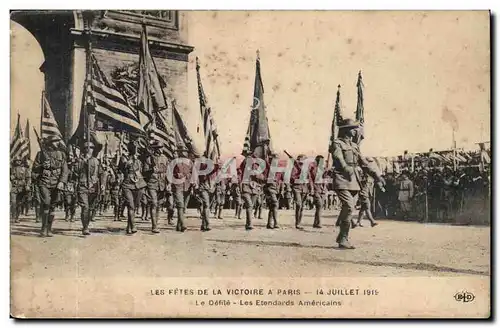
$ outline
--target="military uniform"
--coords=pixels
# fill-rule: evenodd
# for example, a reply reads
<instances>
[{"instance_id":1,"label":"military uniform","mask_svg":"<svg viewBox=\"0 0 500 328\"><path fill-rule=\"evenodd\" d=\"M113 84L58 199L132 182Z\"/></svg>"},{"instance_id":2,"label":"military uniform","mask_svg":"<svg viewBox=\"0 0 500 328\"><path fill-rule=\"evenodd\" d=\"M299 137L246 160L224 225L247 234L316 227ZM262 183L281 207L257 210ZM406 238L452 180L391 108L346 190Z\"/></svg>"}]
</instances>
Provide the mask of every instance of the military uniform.
<instances>
[{"instance_id":1,"label":"military uniform","mask_svg":"<svg viewBox=\"0 0 500 328\"><path fill-rule=\"evenodd\" d=\"M371 209L371 202L373 198L374 194L374 179L368 174L364 172L363 177L361 184L361 189L359 195L360 205L360 209L357 223L352 225L353 227L358 226L362 226L361 220L365 214L370 223L372 227L376 226L378 224L374 221Z\"/></svg>"},{"instance_id":2,"label":"military uniform","mask_svg":"<svg viewBox=\"0 0 500 328\"><path fill-rule=\"evenodd\" d=\"M215 204L216 202L215 209L215 214L218 219L222 219L222 210L225 203L226 189L226 181L227 180L223 179L222 180L217 182L215 186Z\"/></svg>"},{"instance_id":3,"label":"military uniform","mask_svg":"<svg viewBox=\"0 0 500 328\"><path fill-rule=\"evenodd\" d=\"M413 182L405 175L399 184L398 196L398 200L400 203L400 209L404 218L407 219L409 214L411 211L411 201L414 195L414 191Z\"/></svg>"},{"instance_id":4,"label":"military uniform","mask_svg":"<svg viewBox=\"0 0 500 328\"><path fill-rule=\"evenodd\" d=\"M115 169L108 179L108 188L110 191L111 202L113 207L114 221L121 221L120 217L122 202L120 198L121 190L121 185L123 181L123 173Z\"/></svg>"},{"instance_id":5,"label":"military uniform","mask_svg":"<svg viewBox=\"0 0 500 328\"><path fill-rule=\"evenodd\" d=\"M90 221L98 203L98 196L104 186L105 181L99 179L105 179L101 173L101 166L99 160L91 154L82 154L75 164L75 172L78 177L78 189L77 187L78 202L81 208L82 235L90 235L89 227ZM93 145L90 146L93 150Z\"/></svg>"},{"instance_id":6,"label":"military uniform","mask_svg":"<svg viewBox=\"0 0 500 328\"><path fill-rule=\"evenodd\" d=\"M137 232L135 221L136 209L138 206L143 195L146 184L142 174L142 164L136 153L137 149L134 144L129 144L129 156L123 156L120 161L119 170L123 173L124 177L122 185L122 195L124 199L125 206L127 207L128 211L127 229L126 230L127 234L133 234Z\"/></svg>"},{"instance_id":7,"label":"military uniform","mask_svg":"<svg viewBox=\"0 0 500 328\"><path fill-rule=\"evenodd\" d=\"M345 120L339 128L339 136L343 131L345 135L334 141L333 154L332 153L334 174L333 186L342 204L342 208L338 219L340 226L340 231L336 240L340 248L354 248L349 242L349 232L351 224L351 217L355 209L358 194L361 188L360 184L361 180L362 168L377 178L378 182L383 183L383 179L374 171L370 168L367 161L361 156L358 145L349 138L348 134L349 130L344 130L340 131L340 129L354 129L359 126L351 120Z\"/></svg>"},{"instance_id":8,"label":"military uniform","mask_svg":"<svg viewBox=\"0 0 500 328\"><path fill-rule=\"evenodd\" d=\"M315 166L311 173L311 186L313 198L313 202L315 209L313 228L321 228L321 219L325 196L327 191L326 186L324 179L326 178L327 172L323 172L319 169L319 165L322 165L319 158L323 159L323 157L317 157ZM321 177L317 177L318 173L322 175Z\"/></svg>"},{"instance_id":9,"label":"military uniform","mask_svg":"<svg viewBox=\"0 0 500 328\"><path fill-rule=\"evenodd\" d=\"M295 204L295 227L298 229L303 229L301 225L301 221L302 219L304 206L306 202L309 191L309 176L306 174L307 180L301 182L302 160L306 156L302 155L299 155L292 171L291 176L291 181L294 198Z\"/></svg>"},{"instance_id":10,"label":"military uniform","mask_svg":"<svg viewBox=\"0 0 500 328\"><path fill-rule=\"evenodd\" d=\"M196 194L201 206L200 212L201 216L202 223L200 229L202 231L210 231L209 222L210 193L212 189L212 178L214 171L210 174L199 175L198 172L193 172L193 174L196 174L198 180ZM200 170L206 170L206 164L202 163L200 166Z\"/></svg>"},{"instance_id":11,"label":"military uniform","mask_svg":"<svg viewBox=\"0 0 500 328\"><path fill-rule=\"evenodd\" d=\"M23 165L20 160L15 160L11 168L10 177L10 188L11 218L15 223L19 223L19 215L21 214L24 204L26 200L27 194L30 189L31 179L30 173L28 168Z\"/></svg>"},{"instance_id":12,"label":"military uniform","mask_svg":"<svg viewBox=\"0 0 500 328\"><path fill-rule=\"evenodd\" d=\"M54 148L54 146L44 141L45 150L37 153L33 166L33 171L37 179L42 211L41 215L42 223L40 236L45 237L45 236L52 237L52 226L54 218L54 208L62 202L61 195L68 177L68 170L66 158L66 154L62 151Z\"/></svg>"},{"instance_id":13,"label":"military uniform","mask_svg":"<svg viewBox=\"0 0 500 328\"><path fill-rule=\"evenodd\" d=\"M255 191L254 210L254 217L258 219L262 219L261 214L262 210L263 196L263 185L259 180L255 185Z\"/></svg>"},{"instance_id":14,"label":"military uniform","mask_svg":"<svg viewBox=\"0 0 500 328\"><path fill-rule=\"evenodd\" d=\"M176 231L184 232L187 229L184 224L184 218L186 206L185 200L185 196L189 194L191 190L191 166L186 163L182 162L177 162L173 170L173 175L175 179L172 183L173 199L175 208L177 209L177 220Z\"/></svg>"},{"instance_id":15,"label":"military uniform","mask_svg":"<svg viewBox=\"0 0 500 328\"><path fill-rule=\"evenodd\" d=\"M253 230L252 221L252 217L254 205L260 188L260 183L263 179L263 177L260 173L259 175L250 175L248 181L242 180L241 187L243 204L246 212L246 219L245 230ZM252 165L252 157L248 157L241 163L241 169L242 175L244 178L245 166L248 165Z\"/></svg>"},{"instance_id":16,"label":"military uniform","mask_svg":"<svg viewBox=\"0 0 500 328\"><path fill-rule=\"evenodd\" d=\"M231 190L233 198L233 200L235 203L235 217L239 219L241 219L241 210L243 202L242 203L241 187L239 182L233 182L231 186Z\"/></svg>"},{"instance_id":17,"label":"military uniform","mask_svg":"<svg viewBox=\"0 0 500 328\"><path fill-rule=\"evenodd\" d=\"M65 221L74 222L74 217L76 210L76 188L78 180L78 177L75 171L75 161L70 160L68 163L68 179L64 190L65 198L64 202L65 214Z\"/></svg>"},{"instance_id":18,"label":"military uniform","mask_svg":"<svg viewBox=\"0 0 500 328\"><path fill-rule=\"evenodd\" d=\"M281 174L276 174L274 178L270 182L269 175L271 171L270 168L271 166L269 162L267 165L268 171L267 169L267 174L265 174L268 178L264 186L264 193L266 197L266 201L269 209L268 216L267 229L279 229L277 218L278 220L278 199L279 185L281 178Z\"/></svg>"},{"instance_id":19,"label":"military uniform","mask_svg":"<svg viewBox=\"0 0 500 328\"><path fill-rule=\"evenodd\" d=\"M158 198L164 194L165 190L168 159L164 154L158 153L151 155L146 158L144 166L144 173L147 184L146 190L148 197L148 202L152 224L152 233L159 233L158 225L159 213ZM156 147L161 147L161 144L156 144Z\"/></svg>"}]
</instances>

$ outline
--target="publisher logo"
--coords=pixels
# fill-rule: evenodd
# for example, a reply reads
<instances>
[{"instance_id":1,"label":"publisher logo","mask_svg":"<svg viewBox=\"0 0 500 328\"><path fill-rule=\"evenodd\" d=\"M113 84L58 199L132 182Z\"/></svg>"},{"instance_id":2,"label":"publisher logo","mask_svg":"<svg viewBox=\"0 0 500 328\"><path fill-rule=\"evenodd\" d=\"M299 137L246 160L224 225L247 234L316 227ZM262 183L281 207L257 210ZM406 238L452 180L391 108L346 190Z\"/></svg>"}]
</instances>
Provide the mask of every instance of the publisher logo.
<instances>
[{"instance_id":1,"label":"publisher logo","mask_svg":"<svg viewBox=\"0 0 500 328\"><path fill-rule=\"evenodd\" d=\"M461 302L468 303L474 301L475 297L476 296L472 293L465 291L460 292L456 293L454 297L457 302Z\"/></svg>"}]
</instances>

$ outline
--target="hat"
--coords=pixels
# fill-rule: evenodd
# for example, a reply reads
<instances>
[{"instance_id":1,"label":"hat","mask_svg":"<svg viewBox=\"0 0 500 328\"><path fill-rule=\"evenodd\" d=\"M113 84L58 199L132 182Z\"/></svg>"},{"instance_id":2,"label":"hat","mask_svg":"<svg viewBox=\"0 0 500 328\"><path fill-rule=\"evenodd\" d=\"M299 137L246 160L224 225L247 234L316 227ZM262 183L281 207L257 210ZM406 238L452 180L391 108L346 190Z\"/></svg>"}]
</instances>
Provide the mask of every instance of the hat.
<instances>
[{"instance_id":1,"label":"hat","mask_svg":"<svg viewBox=\"0 0 500 328\"><path fill-rule=\"evenodd\" d=\"M340 129L345 128L357 128L361 125L360 124L358 121L354 121L354 120L347 118L349 119L344 119L341 123L338 128Z\"/></svg>"}]
</instances>

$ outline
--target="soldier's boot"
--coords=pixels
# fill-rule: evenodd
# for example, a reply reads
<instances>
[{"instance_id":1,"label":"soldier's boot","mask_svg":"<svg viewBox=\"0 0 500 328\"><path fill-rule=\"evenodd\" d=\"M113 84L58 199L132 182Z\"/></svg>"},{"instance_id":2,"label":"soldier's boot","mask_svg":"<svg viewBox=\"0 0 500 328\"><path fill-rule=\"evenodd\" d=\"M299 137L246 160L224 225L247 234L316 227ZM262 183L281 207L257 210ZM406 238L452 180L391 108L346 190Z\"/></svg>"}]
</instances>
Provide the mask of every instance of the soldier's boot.
<instances>
[{"instance_id":1,"label":"soldier's boot","mask_svg":"<svg viewBox=\"0 0 500 328\"><path fill-rule=\"evenodd\" d=\"M180 207L178 207L177 210L177 217L178 215L177 222L176 231L184 232L184 231L188 229L184 226L184 208Z\"/></svg>"},{"instance_id":2,"label":"soldier's boot","mask_svg":"<svg viewBox=\"0 0 500 328\"><path fill-rule=\"evenodd\" d=\"M47 227L48 215L49 215L48 211L41 211L40 220L41 218L42 224L40 233L40 237L46 237L47 235Z\"/></svg>"},{"instance_id":3,"label":"soldier's boot","mask_svg":"<svg viewBox=\"0 0 500 328\"><path fill-rule=\"evenodd\" d=\"M322 228L321 223L321 208L317 207L316 206L315 216L313 226L315 228L321 229Z\"/></svg>"},{"instance_id":4,"label":"soldier's boot","mask_svg":"<svg viewBox=\"0 0 500 328\"><path fill-rule=\"evenodd\" d=\"M238 211L237 218L240 219L241 219L241 214L243 206L241 203L238 207Z\"/></svg>"},{"instance_id":5,"label":"soldier's boot","mask_svg":"<svg viewBox=\"0 0 500 328\"><path fill-rule=\"evenodd\" d=\"M351 225L351 221L349 220L342 220L340 224L340 229L339 234L337 238L337 243L339 244L339 248L344 249L355 249L355 247L354 246L350 244L348 236L349 236L349 232Z\"/></svg>"},{"instance_id":6,"label":"soldier's boot","mask_svg":"<svg viewBox=\"0 0 500 328\"><path fill-rule=\"evenodd\" d=\"M37 205L36 204L35 211L35 223L40 223L42 215L42 213L41 206Z\"/></svg>"},{"instance_id":7,"label":"soldier's boot","mask_svg":"<svg viewBox=\"0 0 500 328\"><path fill-rule=\"evenodd\" d=\"M47 234L46 232L47 237L52 237L53 235L52 230L52 226L54 219L54 214L50 213L48 216L47 223Z\"/></svg>"},{"instance_id":8,"label":"soldier's boot","mask_svg":"<svg viewBox=\"0 0 500 328\"><path fill-rule=\"evenodd\" d=\"M304 228L301 225L301 207L297 206L295 208L295 225L296 229L302 230Z\"/></svg>"},{"instance_id":9,"label":"soldier's boot","mask_svg":"<svg viewBox=\"0 0 500 328\"><path fill-rule=\"evenodd\" d=\"M70 222L74 222L74 217L76 210L77 209L73 206L70 213Z\"/></svg>"},{"instance_id":10,"label":"soldier's boot","mask_svg":"<svg viewBox=\"0 0 500 328\"><path fill-rule=\"evenodd\" d=\"M157 223L158 225L159 210L160 209L155 206L151 206L151 215L152 229L152 233L160 233L160 231L158 228Z\"/></svg>"},{"instance_id":11,"label":"soldier's boot","mask_svg":"<svg viewBox=\"0 0 500 328\"><path fill-rule=\"evenodd\" d=\"M268 214L268 221L266 227L268 229L273 229L273 216L274 214L272 209L269 209Z\"/></svg>"},{"instance_id":12,"label":"soldier's boot","mask_svg":"<svg viewBox=\"0 0 500 328\"><path fill-rule=\"evenodd\" d=\"M223 208L222 207L224 206L220 205L219 204L218 215L218 219L223 219L222 216L222 210Z\"/></svg>"},{"instance_id":13,"label":"soldier's boot","mask_svg":"<svg viewBox=\"0 0 500 328\"><path fill-rule=\"evenodd\" d=\"M246 208L246 222L245 229L247 230L251 230L253 229L252 222L252 216L253 212L251 208Z\"/></svg>"},{"instance_id":14,"label":"soldier's boot","mask_svg":"<svg viewBox=\"0 0 500 328\"><path fill-rule=\"evenodd\" d=\"M66 208L65 211L65 217L64 221L68 222L69 220L69 208Z\"/></svg>"},{"instance_id":15,"label":"soldier's boot","mask_svg":"<svg viewBox=\"0 0 500 328\"><path fill-rule=\"evenodd\" d=\"M174 225L173 218L174 214L174 210L172 209L167 209L167 224L170 225Z\"/></svg>"},{"instance_id":16,"label":"soldier's boot","mask_svg":"<svg viewBox=\"0 0 500 328\"><path fill-rule=\"evenodd\" d=\"M89 227L90 219L90 211L86 211L82 209L81 217L82 225L82 234L85 235L90 235Z\"/></svg>"}]
</instances>

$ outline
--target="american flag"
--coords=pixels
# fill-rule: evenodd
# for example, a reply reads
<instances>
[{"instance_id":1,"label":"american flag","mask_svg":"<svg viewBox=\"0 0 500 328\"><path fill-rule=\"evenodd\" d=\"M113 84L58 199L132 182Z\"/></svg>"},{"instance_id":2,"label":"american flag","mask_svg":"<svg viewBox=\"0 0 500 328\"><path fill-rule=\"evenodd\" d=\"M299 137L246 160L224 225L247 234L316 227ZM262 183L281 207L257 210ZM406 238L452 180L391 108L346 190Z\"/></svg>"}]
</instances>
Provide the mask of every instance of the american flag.
<instances>
[{"instance_id":1,"label":"american flag","mask_svg":"<svg viewBox=\"0 0 500 328\"><path fill-rule=\"evenodd\" d=\"M202 85L201 77L199 72L200 68L198 61L198 58L196 58L196 65L198 84L198 91L200 106L201 115L202 119L205 138L205 151L204 155L210 159L215 160L220 158L220 150L217 129L213 117L210 106L208 105L208 101Z\"/></svg>"},{"instance_id":2,"label":"american flag","mask_svg":"<svg viewBox=\"0 0 500 328\"><path fill-rule=\"evenodd\" d=\"M18 113L18 118L16 128L11 142L10 151L10 156L12 160L16 158L22 160L29 158L28 140L23 137L22 131L20 127L20 116Z\"/></svg>"},{"instance_id":3,"label":"american flag","mask_svg":"<svg viewBox=\"0 0 500 328\"><path fill-rule=\"evenodd\" d=\"M153 114L155 115L154 124L151 131L151 139L159 142L164 145L163 149L167 158L173 159L176 151L176 140L174 132L173 127L167 128L165 115L166 111L160 111Z\"/></svg>"},{"instance_id":4,"label":"american flag","mask_svg":"<svg viewBox=\"0 0 500 328\"><path fill-rule=\"evenodd\" d=\"M86 105L95 110L97 118L105 121L109 121L121 131L127 131L135 133L144 133L143 126L140 122L135 110L131 107L124 97L107 78L100 68L95 56L91 53L90 58L92 68L87 79L86 100Z\"/></svg>"},{"instance_id":5,"label":"american flag","mask_svg":"<svg viewBox=\"0 0 500 328\"><path fill-rule=\"evenodd\" d=\"M338 126L343 120L343 118L341 114L341 108L342 106L340 92L341 85L338 85L338 89L337 92L335 105L334 110L334 114L332 119L331 128L331 132L329 144L329 153L333 153L334 140L336 139Z\"/></svg>"},{"instance_id":6,"label":"american flag","mask_svg":"<svg viewBox=\"0 0 500 328\"><path fill-rule=\"evenodd\" d=\"M52 141L54 145L59 145L65 147L62 134L59 129L57 121L56 121L52 110L44 92L42 92L42 97L41 132L41 138L46 139Z\"/></svg>"},{"instance_id":7,"label":"american flag","mask_svg":"<svg viewBox=\"0 0 500 328\"><path fill-rule=\"evenodd\" d=\"M364 123L364 95L363 97L364 91L364 84L363 84L361 71L359 71L358 78L356 86L357 86L357 100L356 119L362 126Z\"/></svg>"}]
</instances>

